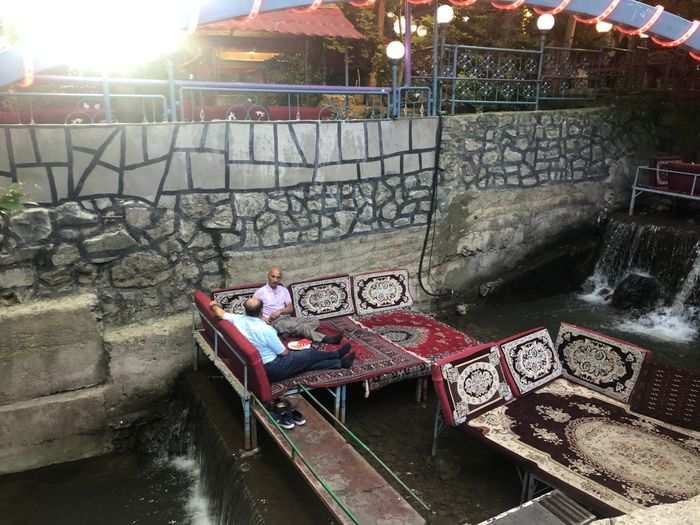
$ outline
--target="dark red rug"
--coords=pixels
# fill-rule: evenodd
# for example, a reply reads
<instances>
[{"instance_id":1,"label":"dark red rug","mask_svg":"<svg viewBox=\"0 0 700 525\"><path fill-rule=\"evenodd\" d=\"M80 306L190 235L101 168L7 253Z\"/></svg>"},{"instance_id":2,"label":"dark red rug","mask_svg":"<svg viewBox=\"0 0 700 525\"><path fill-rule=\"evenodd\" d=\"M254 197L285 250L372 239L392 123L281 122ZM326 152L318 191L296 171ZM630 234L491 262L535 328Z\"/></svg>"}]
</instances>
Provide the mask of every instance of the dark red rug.
<instances>
[{"instance_id":1,"label":"dark red rug","mask_svg":"<svg viewBox=\"0 0 700 525\"><path fill-rule=\"evenodd\" d=\"M611 507L626 512L658 504L679 502L700 494L700 434L691 431L683 432L678 428L631 413L629 408L583 387L559 379L537 391L519 398L505 406L498 407L472 420L468 425L486 431L485 438L536 464L538 468Z\"/></svg>"},{"instance_id":2,"label":"dark red rug","mask_svg":"<svg viewBox=\"0 0 700 525\"><path fill-rule=\"evenodd\" d=\"M410 352L422 358L432 362L463 350L478 343L475 339L460 331L425 314L403 310L368 315L359 319L361 324L375 331Z\"/></svg>"},{"instance_id":3,"label":"dark red rug","mask_svg":"<svg viewBox=\"0 0 700 525\"><path fill-rule=\"evenodd\" d=\"M357 358L350 369L323 370L307 372L294 377L271 385L273 398L277 397L300 384L310 388L331 387L369 380L370 390L374 390L392 381L388 380L393 377L395 381L428 373L425 362L379 335L367 329L349 317L340 317L321 321L320 329L324 334L331 335L342 331L344 335L342 343L350 342ZM336 350L340 345L322 345L322 350ZM373 382L373 378L384 377L383 381Z\"/></svg>"}]
</instances>

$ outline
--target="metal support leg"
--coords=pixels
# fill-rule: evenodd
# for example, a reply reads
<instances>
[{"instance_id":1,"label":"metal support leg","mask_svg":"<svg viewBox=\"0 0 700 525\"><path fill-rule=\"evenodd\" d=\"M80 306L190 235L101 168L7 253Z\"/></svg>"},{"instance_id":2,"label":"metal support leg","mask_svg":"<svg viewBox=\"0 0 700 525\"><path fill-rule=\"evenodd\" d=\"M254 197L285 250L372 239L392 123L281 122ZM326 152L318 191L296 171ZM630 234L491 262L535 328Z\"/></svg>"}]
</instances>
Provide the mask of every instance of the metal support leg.
<instances>
[{"instance_id":1,"label":"metal support leg","mask_svg":"<svg viewBox=\"0 0 700 525\"><path fill-rule=\"evenodd\" d=\"M244 448L247 452L253 449L252 442L252 424L251 420L252 418L250 397L243 399L244 431Z\"/></svg>"},{"instance_id":2,"label":"metal support leg","mask_svg":"<svg viewBox=\"0 0 700 525\"><path fill-rule=\"evenodd\" d=\"M435 458L437 451L437 440L444 427L444 420L443 420L439 402L436 405L436 410L434 420L433 438L432 443L431 456Z\"/></svg>"},{"instance_id":3,"label":"metal support leg","mask_svg":"<svg viewBox=\"0 0 700 525\"><path fill-rule=\"evenodd\" d=\"M423 386L421 390L422 390L422 397L421 402L426 403L427 403L428 399L428 391L430 387L430 383L428 378L422 378Z\"/></svg>"},{"instance_id":4,"label":"metal support leg","mask_svg":"<svg viewBox=\"0 0 700 525\"><path fill-rule=\"evenodd\" d=\"M339 386L334 389L334 415L336 419L341 420L341 414L342 392L342 386Z\"/></svg>"},{"instance_id":5,"label":"metal support leg","mask_svg":"<svg viewBox=\"0 0 700 525\"><path fill-rule=\"evenodd\" d=\"M521 480L521 494L520 503L522 504L529 500L527 496L528 492L528 488L530 483L531 474L527 471L522 471Z\"/></svg>"},{"instance_id":6,"label":"metal support leg","mask_svg":"<svg viewBox=\"0 0 700 525\"><path fill-rule=\"evenodd\" d=\"M634 187L633 187L630 204L629 209L629 216L633 216L635 203L637 195L637 192L636 192Z\"/></svg>"},{"instance_id":7,"label":"metal support leg","mask_svg":"<svg viewBox=\"0 0 700 525\"><path fill-rule=\"evenodd\" d=\"M342 389L341 415L340 420L344 425L346 421L347 396L347 385L344 385L341 387Z\"/></svg>"},{"instance_id":8,"label":"metal support leg","mask_svg":"<svg viewBox=\"0 0 700 525\"><path fill-rule=\"evenodd\" d=\"M423 383L422 378L418 378L417 380L416 387L416 403L420 403L423 395L422 392Z\"/></svg>"}]
</instances>

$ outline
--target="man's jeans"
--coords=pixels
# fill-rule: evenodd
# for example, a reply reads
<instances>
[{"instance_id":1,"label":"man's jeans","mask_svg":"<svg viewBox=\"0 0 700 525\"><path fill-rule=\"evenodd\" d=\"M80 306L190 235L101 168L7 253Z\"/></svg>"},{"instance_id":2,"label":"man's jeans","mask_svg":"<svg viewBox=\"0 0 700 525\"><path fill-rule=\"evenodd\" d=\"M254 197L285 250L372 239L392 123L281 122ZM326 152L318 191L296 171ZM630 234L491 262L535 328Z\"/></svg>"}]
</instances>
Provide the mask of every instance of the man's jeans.
<instances>
[{"instance_id":1,"label":"man's jeans","mask_svg":"<svg viewBox=\"0 0 700 525\"><path fill-rule=\"evenodd\" d=\"M272 361L264 365L270 382L280 381L306 371L325 369L336 369L341 368L341 362L337 352L325 352L312 349L307 349L299 351L291 351L287 354L278 356Z\"/></svg>"}]
</instances>

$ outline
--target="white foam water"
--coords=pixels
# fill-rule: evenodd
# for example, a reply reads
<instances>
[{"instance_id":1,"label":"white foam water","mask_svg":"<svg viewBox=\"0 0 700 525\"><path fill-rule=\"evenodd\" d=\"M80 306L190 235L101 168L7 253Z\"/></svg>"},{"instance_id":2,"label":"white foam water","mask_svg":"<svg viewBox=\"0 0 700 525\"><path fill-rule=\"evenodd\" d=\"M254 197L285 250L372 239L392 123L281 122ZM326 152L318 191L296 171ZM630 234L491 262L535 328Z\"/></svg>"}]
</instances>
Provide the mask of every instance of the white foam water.
<instances>
[{"instance_id":1,"label":"white foam water","mask_svg":"<svg viewBox=\"0 0 700 525\"><path fill-rule=\"evenodd\" d=\"M210 515L208 501L203 493L200 481L200 468L196 461L191 457L183 456L178 456L168 461L171 466L189 477L191 482L186 508L190 525L215 525Z\"/></svg>"},{"instance_id":2,"label":"white foam water","mask_svg":"<svg viewBox=\"0 0 700 525\"><path fill-rule=\"evenodd\" d=\"M625 319L612 324L613 328L626 332L639 334L666 341L682 343L689 343L694 341L698 338L699 332L696 320L697 309L689 308L679 313L675 306L659 308L637 318Z\"/></svg>"}]
</instances>

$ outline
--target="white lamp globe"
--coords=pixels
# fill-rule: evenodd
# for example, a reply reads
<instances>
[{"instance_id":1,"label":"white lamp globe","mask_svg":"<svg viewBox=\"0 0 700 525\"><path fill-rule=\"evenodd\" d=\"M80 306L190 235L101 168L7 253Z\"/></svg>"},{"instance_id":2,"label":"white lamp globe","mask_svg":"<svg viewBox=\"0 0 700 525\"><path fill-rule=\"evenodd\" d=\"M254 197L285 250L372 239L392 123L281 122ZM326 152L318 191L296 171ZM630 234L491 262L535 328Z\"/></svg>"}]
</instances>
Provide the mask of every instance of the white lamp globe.
<instances>
[{"instance_id":1,"label":"white lamp globe","mask_svg":"<svg viewBox=\"0 0 700 525\"><path fill-rule=\"evenodd\" d=\"M453 20L454 16L454 11L451 5L440 5L437 10L437 20L438 24L448 24Z\"/></svg>"},{"instance_id":2,"label":"white lamp globe","mask_svg":"<svg viewBox=\"0 0 700 525\"><path fill-rule=\"evenodd\" d=\"M426 27L427 26L419 25L416 31L417 36L420 37L424 37L427 35L428 31Z\"/></svg>"},{"instance_id":3,"label":"white lamp globe","mask_svg":"<svg viewBox=\"0 0 700 525\"><path fill-rule=\"evenodd\" d=\"M598 21L595 27L597 32L600 33L605 33L609 32L612 28L613 27L611 23L603 21Z\"/></svg>"},{"instance_id":4,"label":"white lamp globe","mask_svg":"<svg viewBox=\"0 0 700 525\"><path fill-rule=\"evenodd\" d=\"M386 47L386 54L389 59L397 61L403 58L405 53L405 49L403 43L397 40L389 43Z\"/></svg>"},{"instance_id":5,"label":"white lamp globe","mask_svg":"<svg viewBox=\"0 0 700 525\"><path fill-rule=\"evenodd\" d=\"M417 30L417 24L413 23L411 25L411 33L415 33Z\"/></svg>"},{"instance_id":6,"label":"white lamp globe","mask_svg":"<svg viewBox=\"0 0 700 525\"><path fill-rule=\"evenodd\" d=\"M554 27L555 23L555 19L553 15L546 13L547 14L540 15L537 20L537 28L541 31L545 32L550 30Z\"/></svg>"}]
</instances>

